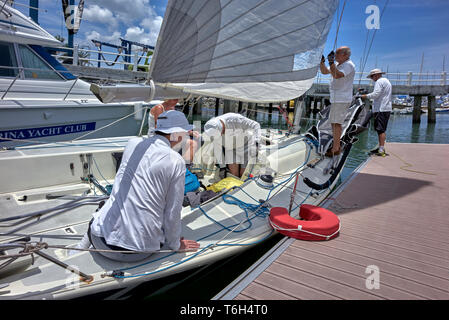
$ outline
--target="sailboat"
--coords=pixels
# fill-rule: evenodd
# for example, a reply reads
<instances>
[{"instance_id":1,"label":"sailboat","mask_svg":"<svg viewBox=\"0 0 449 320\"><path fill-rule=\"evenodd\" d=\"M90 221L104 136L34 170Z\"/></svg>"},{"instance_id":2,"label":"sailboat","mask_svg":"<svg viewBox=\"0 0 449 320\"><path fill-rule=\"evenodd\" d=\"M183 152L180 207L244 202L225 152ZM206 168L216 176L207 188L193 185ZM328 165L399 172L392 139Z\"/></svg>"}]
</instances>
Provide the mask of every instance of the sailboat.
<instances>
[{"instance_id":1,"label":"sailboat","mask_svg":"<svg viewBox=\"0 0 449 320\"><path fill-rule=\"evenodd\" d=\"M17 10L2 1L0 5L0 54L1 58L0 69L0 148L9 148L21 145L73 140L82 137L91 139L114 136L126 136L138 134L143 116L143 107L157 104L143 101L104 104L98 100L90 90L90 85L72 74L44 48L51 47L61 47L61 43L40 26Z\"/></svg>"},{"instance_id":2,"label":"sailboat","mask_svg":"<svg viewBox=\"0 0 449 320\"><path fill-rule=\"evenodd\" d=\"M200 248L194 252L170 251L164 247L140 262L120 262L109 259L92 249L76 250L76 245L85 233L93 213L106 198L118 167L120 154L127 142L127 138L109 138L56 145L25 147L0 153L0 179L5 182L0 187L0 252L0 299L69 299L102 293L102 297L118 298L151 281L194 270L232 256L258 244L277 233L267 220L271 207L286 207L292 200L291 216L297 218L301 204L319 205L329 194L337 182L352 145L366 125L366 111L360 99L355 98L343 126L341 155L330 158L323 156L332 142L331 126L328 119L328 109L323 111L321 120L302 135L291 131L263 130L263 141L257 158L251 161L239 184L220 190L216 196L197 205L184 205L182 212L182 237L200 242ZM128 101L132 97L145 100L199 96L208 96L254 102L285 101L302 95L312 85L338 2L334 0L307 1L243 0L169 0L150 70L152 79L145 85L91 86L91 90L104 102ZM222 181L217 168L208 156L206 144L197 151L193 165L204 186L213 185ZM302 177L293 193L296 177Z\"/></svg>"}]
</instances>

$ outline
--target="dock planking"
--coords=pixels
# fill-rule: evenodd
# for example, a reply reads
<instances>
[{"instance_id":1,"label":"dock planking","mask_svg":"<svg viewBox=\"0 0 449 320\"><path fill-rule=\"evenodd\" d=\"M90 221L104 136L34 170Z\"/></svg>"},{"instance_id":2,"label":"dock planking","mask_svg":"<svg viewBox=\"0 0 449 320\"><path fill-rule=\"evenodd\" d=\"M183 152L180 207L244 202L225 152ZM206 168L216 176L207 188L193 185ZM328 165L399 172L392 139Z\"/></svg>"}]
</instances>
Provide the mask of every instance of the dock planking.
<instances>
[{"instance_id":1,"label":"dock planking","mask_svg":"<svg viewBox=\"0 0 449 320\"><path fill-rule=\"evenodd\" d=\"M335 239L324 242L310 242L285 238L279 246L262 257L256 267L250 269L215 297L219 299L256 300L322 299L369 300L414 300L449 299L449 188L449 144L420 144L386 143L387 157L374 156L341 188L322 205L338 215L342 224L340 235ZM367 272L368 266L376 266L379 271L379 288L368 288L366 282L371 273Z\"/></svg>"}]
</instances>

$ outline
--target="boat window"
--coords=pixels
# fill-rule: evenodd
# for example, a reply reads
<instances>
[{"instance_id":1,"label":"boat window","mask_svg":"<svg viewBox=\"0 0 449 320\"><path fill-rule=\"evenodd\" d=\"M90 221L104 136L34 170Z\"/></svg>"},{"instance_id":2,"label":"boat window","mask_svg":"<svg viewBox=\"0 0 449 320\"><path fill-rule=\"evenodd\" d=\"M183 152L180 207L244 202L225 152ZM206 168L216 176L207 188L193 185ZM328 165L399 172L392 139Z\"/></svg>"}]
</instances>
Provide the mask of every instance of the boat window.
<instances>
[{"instance_id":1,"label":"boat window","mask_svg":"<svg viewBox=\"0 0 449 320\"><path fill-rule=\"evenodd\" d=\"M60 75L49 66L33 51L28 47L23 45L19 45L20 56L24 70L24 74L26 79L31 79L54 80L63 80Z\"/></svg>"},{"instance_id":2,"label":"boat window","mask_svg":"<svg viewBox=\"0 0 449 320\"><path fill-rule=\"evenodd\" d=\"M18 72L17 66L17 62L13 45L9 43L0 42L0 76L5 77L16 77L16 76Z\"/></svg>"}]
</instances>

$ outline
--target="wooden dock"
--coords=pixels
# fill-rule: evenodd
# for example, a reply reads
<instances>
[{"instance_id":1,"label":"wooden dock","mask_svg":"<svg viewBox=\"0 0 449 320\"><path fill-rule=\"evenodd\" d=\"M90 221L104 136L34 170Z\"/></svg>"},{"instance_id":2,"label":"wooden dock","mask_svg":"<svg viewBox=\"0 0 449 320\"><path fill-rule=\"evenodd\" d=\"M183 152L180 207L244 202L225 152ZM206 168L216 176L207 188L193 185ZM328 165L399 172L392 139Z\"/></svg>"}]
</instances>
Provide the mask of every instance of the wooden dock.
<instances>
[{"instance_id":1,"label":"wooden dock","mask_svg":"<svg viewBox=\"0 0 449 320\"><path fill-rule=\"evenodd\" d=\"M326 242L307 242L286 237L243 274L217 295L213 299L259 300L332 299L371 300L384 299L405 300L449 299L449 144L415 144L387 143L386 148L389 157L372 156L322 205L340 216L342 227L339 237Z\"/></svg>"}]
</instances>

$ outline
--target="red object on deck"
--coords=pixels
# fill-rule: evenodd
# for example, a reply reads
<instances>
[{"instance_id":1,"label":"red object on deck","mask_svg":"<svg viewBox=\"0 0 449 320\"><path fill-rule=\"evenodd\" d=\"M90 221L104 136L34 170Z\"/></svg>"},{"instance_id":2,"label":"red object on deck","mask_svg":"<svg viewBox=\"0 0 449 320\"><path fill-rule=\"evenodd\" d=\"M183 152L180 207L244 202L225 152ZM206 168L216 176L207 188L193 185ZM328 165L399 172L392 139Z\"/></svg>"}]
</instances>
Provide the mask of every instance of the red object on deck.
<instances>
[{"instance_id":1,"label":"red object on deck","mask_svg":"<svg viewBox=\"0 0 449 320\"><path fill-rule=\"evenodd\" d=\"M290 216L287 209L283 207L275 207L271 208L269 217L271 225L280 233L290 237L303 240L320 241L332 239L338 235L340 228L340 219L332 212L324 208L305 204L300 206L300 210L299 215L303 220L296 219Z\"/></svg>"}]
</instances>

